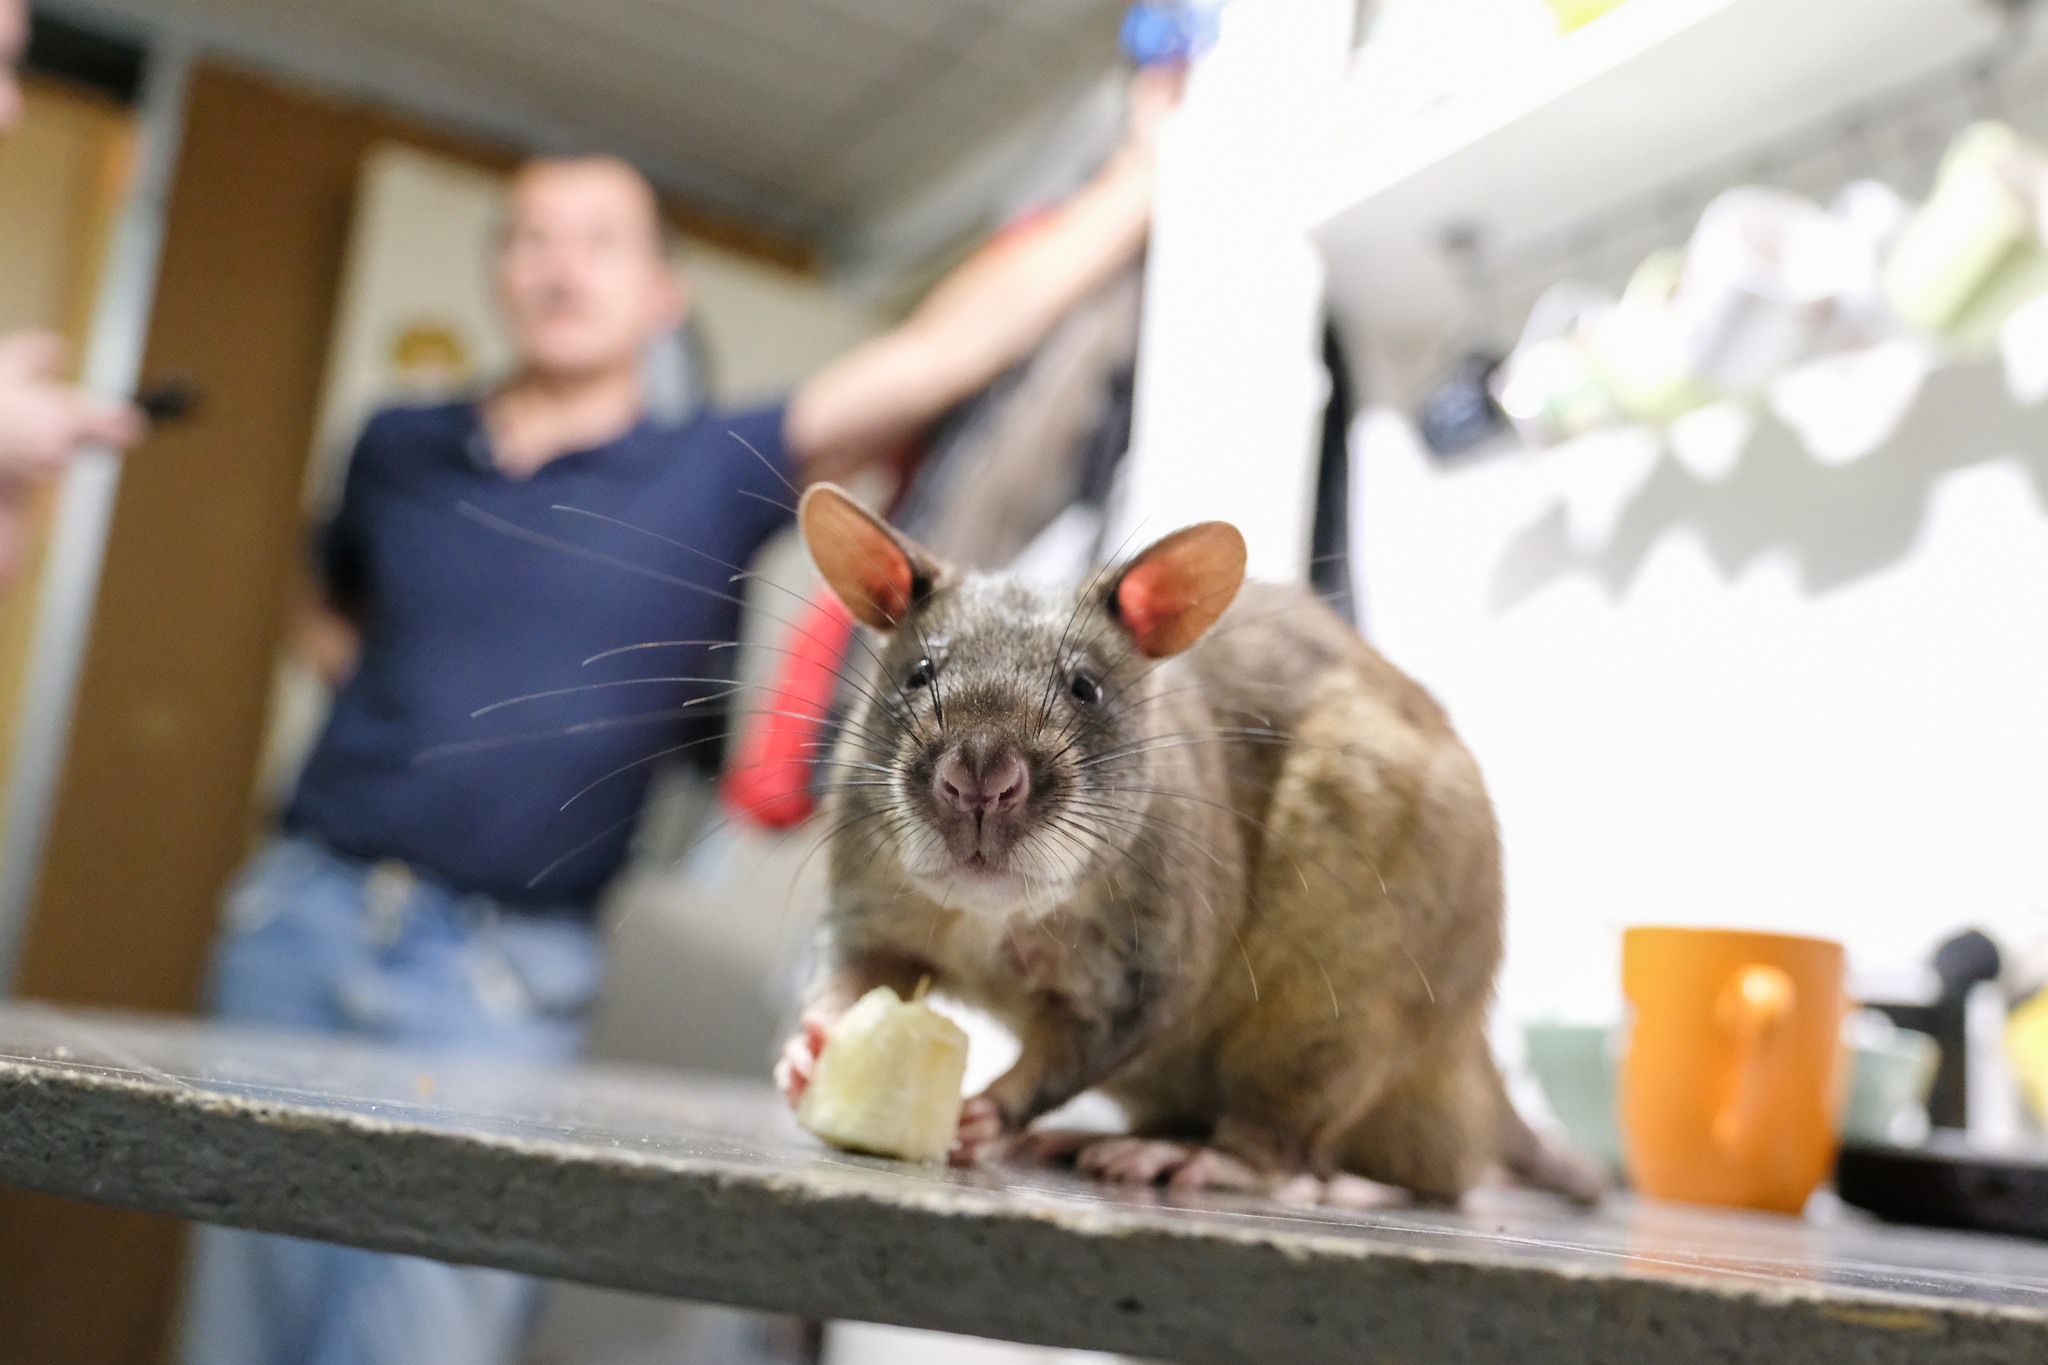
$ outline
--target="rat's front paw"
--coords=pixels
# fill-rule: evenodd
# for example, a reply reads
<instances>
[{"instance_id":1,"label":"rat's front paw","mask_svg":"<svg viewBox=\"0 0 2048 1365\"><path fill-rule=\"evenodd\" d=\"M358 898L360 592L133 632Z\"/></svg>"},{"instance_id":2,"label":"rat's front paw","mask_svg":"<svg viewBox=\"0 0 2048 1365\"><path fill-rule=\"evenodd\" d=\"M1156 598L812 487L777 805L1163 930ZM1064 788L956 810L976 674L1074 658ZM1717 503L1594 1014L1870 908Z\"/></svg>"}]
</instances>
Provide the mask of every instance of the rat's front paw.
<instances>
[{"instance_id":1,"label":"rat's front paw","mask_svg":"<svg viewBox=\"0 0 2048 1365\"><path fill-rule=\"evenodd\" d=\"M799 1104L815 1072L818 1058L824 1047L829 1023L821 1016L807 1012L801 1019L798 1033L787 1041L774 1070L775 1083L793 1110Z\"/></svg>"},{"instance_id":2,"label":"rat's front paw","mask_svg":"<svg viewBox=\"0 0 2048 1365\"><path fill-rule=\"evenodd\" d=\"M983 1156L994 1152L1004 1133L1005 1126L999 1104L989 1096L984 1094L967 1099L962 1105L956 1138L949 1155L950 1164L964 1166L976 1164Z\"/></svg>"}]
</instances>

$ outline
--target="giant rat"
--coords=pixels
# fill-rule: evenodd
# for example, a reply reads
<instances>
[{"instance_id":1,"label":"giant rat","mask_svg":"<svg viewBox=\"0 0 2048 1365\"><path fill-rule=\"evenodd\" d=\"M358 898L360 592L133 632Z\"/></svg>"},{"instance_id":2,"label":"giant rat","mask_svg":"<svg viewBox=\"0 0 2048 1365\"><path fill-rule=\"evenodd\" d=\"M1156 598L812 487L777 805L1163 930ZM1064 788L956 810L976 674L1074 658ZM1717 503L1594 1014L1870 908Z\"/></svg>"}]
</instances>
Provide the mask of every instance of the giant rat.
<instances>
[{"instance_id":1,"label":"giant rat","mask_svg":"<svg viewBox=\"0 0 2048 1365\"><path fill-rule=\"evenodd\" d=\"M922 978L1005 1021L1022 1043L1017 1063L964 1106L956 1154L1070 1155L1104 1178L1257 1189L1350 1173L1431 1199L1456 1200L1498 1162L1520 1180L1582 1200L1598 1198L1602 1180L1587 1163L1541 1143L1508 1103L1483 1028L1502 951L1501 850L1480 770L1436 703L1304 589L1241 584L1247 554L1237 529L1215 521L1172 533L1078 590L1055 590L945 566L829 484L805 494L800 523L823 577L872 631L872 671L832 761L829 907L821 928L821 968L777 1075L792 1103L803 1092L828 1025L866 990L886 983L907 996ZM1015 1140L1031 1121L1091 1087L1116 1099L1130 1116L1130 1135Z\"/></svg>"}]
</instances>

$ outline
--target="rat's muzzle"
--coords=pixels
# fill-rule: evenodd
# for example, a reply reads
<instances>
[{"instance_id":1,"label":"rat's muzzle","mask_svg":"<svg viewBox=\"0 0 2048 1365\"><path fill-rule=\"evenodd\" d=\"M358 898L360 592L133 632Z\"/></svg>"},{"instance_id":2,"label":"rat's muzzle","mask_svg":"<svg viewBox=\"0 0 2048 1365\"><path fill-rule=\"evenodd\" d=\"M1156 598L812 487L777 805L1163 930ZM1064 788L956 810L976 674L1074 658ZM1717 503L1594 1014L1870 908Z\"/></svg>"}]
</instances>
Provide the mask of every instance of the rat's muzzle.
<instances>
[{"instance_id":1,"label":"rat's muzzle","mask_svg":"<svg viewBox=\"0 0 2048 1365\"><path fill-rule=\"evenodd\" d=\"M954 859L968 869L998 873L1010 850L1021 837L1032 784L1028 761L1010 742L988 734L973 734L949 746L935 766L931 789L934 807L933 820Z\"/></svg>"}]
</instances>

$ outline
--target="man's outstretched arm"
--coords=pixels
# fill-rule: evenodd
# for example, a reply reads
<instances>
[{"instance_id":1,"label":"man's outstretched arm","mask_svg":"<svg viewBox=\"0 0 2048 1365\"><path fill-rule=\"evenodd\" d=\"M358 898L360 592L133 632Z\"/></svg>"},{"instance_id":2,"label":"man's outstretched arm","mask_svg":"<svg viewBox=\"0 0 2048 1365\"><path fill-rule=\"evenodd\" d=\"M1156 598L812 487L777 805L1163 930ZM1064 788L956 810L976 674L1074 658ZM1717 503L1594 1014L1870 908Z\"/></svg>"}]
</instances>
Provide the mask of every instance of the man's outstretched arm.
<instances>
[{"instance_id":1,"label":"man's outstretched arm","mask_svg":"<svg viewBox=\"0 0 2048 1365\"><path fill-rule=\"evenodd\" d=\"M807 480L839 477L885 454L1029 353L1071 308L1140 252L1149 233L1153 196L1156 127L1179 97L1179 70L1143 70L1133 80L1130 131L1124 144L1090 183L1042 222L988 244L944 279L903 323L824 368L798 388L790 402L785 437Z\"/></svg>"}]
</instances>

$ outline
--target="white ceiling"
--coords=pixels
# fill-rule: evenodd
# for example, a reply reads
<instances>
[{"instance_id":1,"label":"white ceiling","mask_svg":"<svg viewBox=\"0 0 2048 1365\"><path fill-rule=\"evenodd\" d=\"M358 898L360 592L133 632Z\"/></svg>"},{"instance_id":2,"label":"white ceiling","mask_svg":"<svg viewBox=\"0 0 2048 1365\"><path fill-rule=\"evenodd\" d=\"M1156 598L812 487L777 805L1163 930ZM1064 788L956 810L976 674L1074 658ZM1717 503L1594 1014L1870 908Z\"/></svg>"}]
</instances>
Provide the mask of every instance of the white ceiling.
<instances>
[{"instance_id":1,"label":"white ceiling","mask_svg":"<svg viewBox=\"0 0 2048 1365\"><path fill-rule=\"evenodd\" d=\"M975 155L1035 121L1047 125L1116 62L1115 33L1125 0L55 0L48 8L127 27L188 36L198 44L341 91L404 106L441 121L548 150L603 148L629 155L666 186L833 248L855 240L968 165Z\"/></svg>"}]
</instances>

